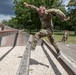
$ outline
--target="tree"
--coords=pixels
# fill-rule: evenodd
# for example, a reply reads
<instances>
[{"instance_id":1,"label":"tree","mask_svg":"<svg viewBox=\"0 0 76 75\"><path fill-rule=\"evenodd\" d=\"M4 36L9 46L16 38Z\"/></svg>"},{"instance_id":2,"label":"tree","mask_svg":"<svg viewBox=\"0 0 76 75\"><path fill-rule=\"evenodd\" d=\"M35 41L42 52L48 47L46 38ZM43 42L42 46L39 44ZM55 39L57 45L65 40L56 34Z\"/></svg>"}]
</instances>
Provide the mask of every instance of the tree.
<instances>
[{"instance_id":1,"label":"tree","mask_svg":"<svg viewBox=\"0 0 76 75\"><path fill-rule=\"evenodd\" d=\"M74 35L76 35L76 2L74 2L71 0L68 5L68 14L71 18L70 19L70 26L71 24L73 31L74 29Z\"/></svg>"},{"instance_id":2,"label":"tree","mask_svg":"<svg viewBox=\"0 0 76 75\"><path fill-rule=\"evenodd\" d=\"M64 6L62 3L62 0L14 0L14 4L15 4L14 8L16 17L14 19L14 17L7 22L8 25L15 28L22 29L26 29L30 30L30 34L31 32L31 30L34 29L38 31L41 27L41 23L39 17L38 18L38 13L36 11L26 8L23 3L25 2L29 3L38 7L41 5L44 5L48 8L46 9L53 8L57 8L65 12L66 13ZM57 17L55 17L53 18L54 24L55 27L53 28L58 28L59 26L59 29L63 29L62 26L65 26L66 23L63 24Z\"/></svg>"},{"instance_id":3,"label":"tree","mask_svg":"<svg viewBox=\"0 0 76 75\"><path fill-rule=\"evenodd\" d=\"M8 25L8 21L6 20L2 20L2 24Z\"/></svg>"}]
</instances>

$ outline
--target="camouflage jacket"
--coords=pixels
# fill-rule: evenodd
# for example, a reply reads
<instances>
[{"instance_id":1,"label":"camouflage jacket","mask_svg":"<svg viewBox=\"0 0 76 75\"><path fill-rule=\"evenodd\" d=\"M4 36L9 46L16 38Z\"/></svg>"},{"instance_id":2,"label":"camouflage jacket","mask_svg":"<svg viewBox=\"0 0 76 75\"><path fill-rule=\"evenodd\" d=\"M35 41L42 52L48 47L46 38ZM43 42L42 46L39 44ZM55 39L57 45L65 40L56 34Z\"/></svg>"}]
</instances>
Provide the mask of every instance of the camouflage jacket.
<instances>
[{"instance_id":1,"label":"camouflage jacket","mask_svg":"<svg viewBox=\"0 0 76 75\"><path fill-rule=\"evenodd\" d=\"M53 27L52 18L53 16L57 16L62 20L64 20L65 16L65 14L61 11L58 9L49 9L47 10L46 8L44 15L42 16L39 15L41 21L42 25L42 29L48 29L52 31L53 31ZM30 8L35 9L38 13L39 14L39 8L35 6L31 5L30 4Z\"/></svg>"}]
</instances>

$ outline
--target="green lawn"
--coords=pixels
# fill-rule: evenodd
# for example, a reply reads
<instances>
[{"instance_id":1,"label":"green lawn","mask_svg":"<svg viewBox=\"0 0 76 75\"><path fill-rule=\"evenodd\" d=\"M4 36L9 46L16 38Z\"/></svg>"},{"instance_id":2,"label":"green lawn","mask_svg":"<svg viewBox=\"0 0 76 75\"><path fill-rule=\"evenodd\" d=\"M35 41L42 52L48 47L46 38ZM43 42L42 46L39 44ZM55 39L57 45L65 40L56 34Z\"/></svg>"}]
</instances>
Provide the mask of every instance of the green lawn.
<instances>
[{"instance_id":1,"label":"green lawn","mask_svg":"<svg viewBox=\"0 0 76 75\"><path fill-rule=\"evenodd\" d=\"M67 42L64 43L71 43L76 44L76 36L74 36L74 32L70 32ZM54 32L54 35L53 36L56 42L61 41L62 37L62 32Z\"/></svg>"},{"instance_id":2,"label":"green lawn","mask_svg":"<svg viewBox=\"0 0 76 75\"><path fill-rule=\"evenodd\" d=\"M67 42L64 43L69 43L70 44L71 43L76 44L76 36L74 36L74 32L70 32L70 34L68 38ZM64 32L60 32L56 31L58 32L54 32L53 36L56 42L57 42L61 41L62 37L62 33ZM36 32L34 31L32 31L33 36ZM47 40L48 40L47 37L43 37Z\"/></svg>"},{"instance_id":3,"label":"green lawn","mask_svg":"<svg viewBox=\"0 0 76 75\"><path fill-rule=\"evenodd\" d=\"M64 43L71 43L76 44L76 36L73 36L69 35L67 42ZM61 41L62 37L62 35L53 35L54 38L56 42Z\"/></svg>"},{"instance_id":4,"label":"green lawn","mask_svg":"<svg viewBox=\"0 0 76 75\"><path fill-rule=\"evenodd\" d=\"M64 43L72 44L70 43L75 44L76 44L76 36L74 36L74 32L70 32L70 34L67 41ZM54 32L53 37L56 42L60 42L62 38L62 32ZM47 40L48 40L46 36L45 38Z\"/></svg>"}]
</instances>

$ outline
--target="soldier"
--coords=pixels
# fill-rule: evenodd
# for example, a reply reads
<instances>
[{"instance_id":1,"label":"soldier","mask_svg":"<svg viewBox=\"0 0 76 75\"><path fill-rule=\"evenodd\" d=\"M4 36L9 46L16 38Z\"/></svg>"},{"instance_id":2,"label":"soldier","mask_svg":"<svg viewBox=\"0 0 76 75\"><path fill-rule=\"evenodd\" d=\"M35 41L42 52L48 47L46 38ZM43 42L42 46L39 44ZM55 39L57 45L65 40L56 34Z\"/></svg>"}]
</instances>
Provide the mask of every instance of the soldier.
<instances>
[{"instance_id":1,"label":"soldier","mask_svg":"<svg viewBox=\"0 0 76 75\"><path fill-rule=\"evenodd\" d=\"M67 38L66 36L66 42L68 40L69 34L70 34L68 30L66 30L67 34L66 33Z\"/></svg>"},{"instance_id":2,"label":"soldier","mask_svg":"<svg viewBox=\"0 0 76 75\"><path fill-rule=\"evenodd\" d=\"M39 8L33 5L27 4L29 3L24 2L24 4L25 6L35 10L37 11L40 18L40 20L42 24L42 28L39 32L35 34L35 38L32 44L32 47L35 48L38 40L42 37L47 36L50 42L54 47L56 50L58 57L59 57L61 53L53 38L52 36L53 32L53 28L52 19L53 16L58 16L62 21L66 21L69 20L69 16L68 19L63 12L58 9L49 9L47 10L45 6L41 5Z\"/></svg>"},{"instance_id":3,"label":"soldier","mask_svg":"<svg viewBox=\"0 0 76 75\"><path fill-rule=\"evenodd\" d=\"M64 30L62 40L62 42L66 42L68 40L69 32L68 30Z\"/></svg>"}]
</instances>

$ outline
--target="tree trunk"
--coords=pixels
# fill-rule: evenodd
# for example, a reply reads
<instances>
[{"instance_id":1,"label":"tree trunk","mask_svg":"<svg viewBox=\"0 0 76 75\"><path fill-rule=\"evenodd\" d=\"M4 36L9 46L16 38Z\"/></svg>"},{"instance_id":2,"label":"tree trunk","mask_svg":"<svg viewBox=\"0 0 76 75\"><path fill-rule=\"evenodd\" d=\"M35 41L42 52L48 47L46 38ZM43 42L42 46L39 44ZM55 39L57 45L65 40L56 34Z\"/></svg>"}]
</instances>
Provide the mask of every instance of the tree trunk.
<instances>
[{"instance_id":1,"label":"tree trunk","mask_svg":"<svg viewBox=\"0 0 76 75\"><path fill-rule=\"evenodd\" d=\"M76 28L74 31L74 35L76 35Z\"/></svg>"},{"instance_id":2,"label":"tree trunk","mask_svg":"<svg viewBox=\"0 0 76 75\"><path fill-rule=\"evenodd\" d=\"M31 23L30 25L30 35L31 33Z\"/></svg>"}]
</instances>

